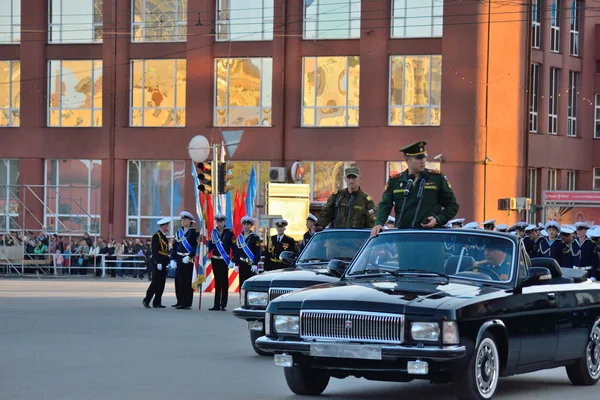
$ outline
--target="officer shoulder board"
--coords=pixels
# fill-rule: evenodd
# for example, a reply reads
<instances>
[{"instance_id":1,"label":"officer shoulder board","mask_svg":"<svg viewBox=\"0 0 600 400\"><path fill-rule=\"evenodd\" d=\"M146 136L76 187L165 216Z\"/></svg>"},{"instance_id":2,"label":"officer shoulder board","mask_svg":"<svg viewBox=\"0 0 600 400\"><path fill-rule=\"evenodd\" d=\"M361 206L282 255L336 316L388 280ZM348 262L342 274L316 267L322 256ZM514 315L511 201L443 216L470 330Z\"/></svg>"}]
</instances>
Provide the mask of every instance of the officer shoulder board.
<instances>
[{"instance_id":1,"label":"officer shoulder board","mask_svg":"<svg viewBox=\"0 0 600 400\"><path fill-rule=\"evenodd\" d=\"M428 169L427 172L428 174L439 175L441 174L441 171L440 170Z\"/></svg>"}]
</instances>

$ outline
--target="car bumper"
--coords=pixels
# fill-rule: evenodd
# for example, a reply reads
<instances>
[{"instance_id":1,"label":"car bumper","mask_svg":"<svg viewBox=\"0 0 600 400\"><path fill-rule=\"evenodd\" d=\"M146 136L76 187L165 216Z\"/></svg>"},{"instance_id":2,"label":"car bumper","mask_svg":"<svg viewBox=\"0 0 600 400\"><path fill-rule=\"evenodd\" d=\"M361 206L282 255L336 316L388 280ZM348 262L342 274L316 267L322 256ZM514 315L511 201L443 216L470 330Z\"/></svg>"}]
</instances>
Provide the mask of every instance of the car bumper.
<instances>
[{"instance_id":1,"label":"car bumper","mask_svg":"<svg viewBox=\"0 0 600 400\"><path fill-rule=\"evenodd\" d=\"M247 321L264 321L265 317L266 309L249 309L238 307L233 310L233 315L238 318L243 319Z\"/></svg>"}]
</instances>

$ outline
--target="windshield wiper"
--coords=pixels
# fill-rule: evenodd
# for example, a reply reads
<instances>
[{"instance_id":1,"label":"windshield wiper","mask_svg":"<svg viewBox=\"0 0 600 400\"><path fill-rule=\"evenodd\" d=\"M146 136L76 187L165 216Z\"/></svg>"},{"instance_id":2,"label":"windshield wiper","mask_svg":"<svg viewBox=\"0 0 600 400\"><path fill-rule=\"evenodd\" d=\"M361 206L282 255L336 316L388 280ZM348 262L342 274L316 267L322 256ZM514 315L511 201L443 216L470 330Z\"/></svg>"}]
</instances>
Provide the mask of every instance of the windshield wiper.
<instances>
[{"instance_id":1,"label":"windshield wiper","mask_svg":"<svg viewBox=\"0 0 600 400\"><path fill-rule=\"evenodd\" d=\"M319 258L309 258L307 259L298 260L297 263L318 262L328 262L331 260Z\"/></svg>"},{"instance_id":2,"label":"windshield wiper","mask_svg":"<svg viewBox=\"0 0 600 400\"><path fill-rule=\"evenodd\" d=\"M397 270L392 273L396 276L400 276L405 274L406 273L411 274L415 273L420 274L428 274L435 275L441 277L443 277L449 280L449 276L447 274L425 269L418 269L410 268L412 269L407 269Z\"/></svg>"}]
</instances>

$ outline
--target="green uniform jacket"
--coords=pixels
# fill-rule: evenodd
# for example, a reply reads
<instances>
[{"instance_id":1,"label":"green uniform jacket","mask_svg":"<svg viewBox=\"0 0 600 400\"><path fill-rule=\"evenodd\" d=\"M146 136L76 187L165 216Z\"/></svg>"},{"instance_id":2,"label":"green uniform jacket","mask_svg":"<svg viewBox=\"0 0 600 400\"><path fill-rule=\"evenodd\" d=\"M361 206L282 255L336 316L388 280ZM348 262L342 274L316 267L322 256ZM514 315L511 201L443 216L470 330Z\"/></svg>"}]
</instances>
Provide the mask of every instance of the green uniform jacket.
<instances>
[{"instance_id":1,"label":"green uniform jacket","mask_svg":"<svg viewBox=\"0 0 600 400\"><path fill-rule=\"evenodd\" d=\"M318 225L325 227L330 224L332 228L370 228L374 226L375 216L375 205L373 199L366 193L359 188L359 190L351 194L345 189L340 190L332 195L324 206L318 218Z\"/></svg>"},{"instance_id":2,"label":"green uniform jacket","mask_svg":"<svg viewBox=\"0 0 600 400\"><path fill-rule=\"evenodd\" d=\"M438 171L432 170L426 170L429 177L425 185L421 207L415 223L415 228L421 228L421 223L426 223L429 216L434 216L437 221L437 227L442 227L458 213L459 207L452 189L445 176ZM387 220L391 210L395 204L396 227L403 229L410 228L417 208L418 200L418 189L421 182L419 178L413 185L407 198L401 221L400 213L404 196L404 192L408 179L408 171L405 171L390 178L385 186L383 195L377 211L376 225L383 225Z\"/></svg>"}]
</instances>

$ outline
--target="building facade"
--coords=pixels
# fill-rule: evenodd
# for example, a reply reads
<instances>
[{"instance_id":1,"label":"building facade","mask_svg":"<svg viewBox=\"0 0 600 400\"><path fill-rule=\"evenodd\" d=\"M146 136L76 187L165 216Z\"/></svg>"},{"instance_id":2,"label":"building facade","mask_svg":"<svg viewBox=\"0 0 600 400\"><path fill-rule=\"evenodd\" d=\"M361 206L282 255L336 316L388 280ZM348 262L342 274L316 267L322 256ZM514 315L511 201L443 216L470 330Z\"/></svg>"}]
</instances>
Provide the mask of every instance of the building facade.
<instances>
[{"instance_id":1,"label":"building facade","mask_svg":"<svg viewBox=\"0 0 600 400\"><path fill-rule=\"evenodd\" d=\"M460 215L470 220L496 219L508 223L525 216L497 210L499 198L528 196L538 203L544 189L600 190L600 92L597 17L586 9L586 2L571 0L537 0L526 2L407 0L26 0L0 0L0 191L0 229L92 232L113 238L151 235L159 218L178 215L181 210L194 210L194 180L186 146L197 133L220 143L222 130L244 129L243 138L234 156L236 181L241 188L254 164L261 185L268 180L268 167L289 167L299 159L305 169L301 182L311 183L311 198L315 207L343 184L343 168L354 163L362 169L362 187L378 201L388 176L402 169L400 146L419 140L427 141L431 167L440 168L450 181L461 207ZM541 217L531 212L529 220Z\"/></svg>"}]
</instances>

